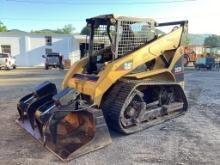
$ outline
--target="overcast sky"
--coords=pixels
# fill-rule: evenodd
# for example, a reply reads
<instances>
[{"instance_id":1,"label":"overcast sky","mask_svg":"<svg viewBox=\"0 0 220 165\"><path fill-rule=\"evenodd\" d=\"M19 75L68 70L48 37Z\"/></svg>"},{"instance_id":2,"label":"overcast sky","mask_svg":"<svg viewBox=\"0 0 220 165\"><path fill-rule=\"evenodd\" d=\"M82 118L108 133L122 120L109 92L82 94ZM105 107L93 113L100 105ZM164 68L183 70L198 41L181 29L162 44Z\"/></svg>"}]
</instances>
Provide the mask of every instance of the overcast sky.
<instances>
[{"instance_id":1,"label":"overcast sky","mask_svg":"<svg viewBox=\"0 0 220 165\"><path fill-rule=\"evenodd\" d=\"M0 0L0 20L10 29L18 29L26 31L42 29L54 29L63 27L66 24L71 24L75 27L77 32L79 32L85 24L85 19L96 15L114 13L118 15L137 16L155 18L158 22L171 21L175 21L185 19L189 19L189 33L211 33L220 34L220 22L218 17L220 17L220 1L216 0L105 0L107 1L99 0L82 0L78 1L72 0L6 0Z\"/></svg>"}]
</instances>

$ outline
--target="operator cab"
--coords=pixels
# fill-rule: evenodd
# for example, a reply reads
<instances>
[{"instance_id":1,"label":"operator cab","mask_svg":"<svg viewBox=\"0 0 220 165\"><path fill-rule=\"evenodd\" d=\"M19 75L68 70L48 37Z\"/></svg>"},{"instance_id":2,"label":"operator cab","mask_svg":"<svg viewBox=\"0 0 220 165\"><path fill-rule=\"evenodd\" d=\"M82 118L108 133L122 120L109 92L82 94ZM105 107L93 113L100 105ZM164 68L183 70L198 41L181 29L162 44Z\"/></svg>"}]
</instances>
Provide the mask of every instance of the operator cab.
<instances>
[{"instance_id":1,"label":"operator cab","mask_svg":"<svg viewBox=\"0 0 220 165\"><path fill-rule=\"evenodd\" d=\"M156 23L154 20L147 18L143 18L127 17L121 16L117 17L111 14L109 15L103 15L87 19L87 26L90 27L89 47L89 51L88 53L89 57L89 61L87 65L87 74L98 74L103 68L105 64L122 57L137 49L150 42L154 40L157 36L155 32L155 27Z\"/></svg>"}]
</instances>

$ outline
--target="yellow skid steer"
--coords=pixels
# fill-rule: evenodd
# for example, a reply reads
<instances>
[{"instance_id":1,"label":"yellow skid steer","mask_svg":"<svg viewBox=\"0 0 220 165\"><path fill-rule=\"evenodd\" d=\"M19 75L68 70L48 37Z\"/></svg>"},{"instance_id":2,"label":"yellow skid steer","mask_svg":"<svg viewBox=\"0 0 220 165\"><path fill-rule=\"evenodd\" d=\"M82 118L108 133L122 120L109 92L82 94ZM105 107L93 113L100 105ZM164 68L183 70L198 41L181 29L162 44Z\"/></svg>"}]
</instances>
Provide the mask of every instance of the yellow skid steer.
<instances>
[{"instance_id":1,"label":"yellow skid steer","mask_svg":"<svg viewBox=\"0 0 220 165\"><path fill-rule=\"evenodd\" d=\"M108 128L115 130L124 134L130 134L147 128L184 114L187 110L188 105L186 97L183 90L184 83L183 50L184 39L187 33L188 21L183 21L160 23L155 22L154 19L119 16L111 15L103 15L87 19L87 26L90 28L89 45L87 56L76 62L71 67L66 75L62 84L62 90L58 93L56 87L52 82L46 81L37 86L37 88L19 100L17 107L20 116L17 122L34 137L57 156L64 161L72 159L84 154L101 148L111 143L111 139ZM173 28L169 32L165 33L158 29L165 26Z\"/></svg>"}]
</instances>

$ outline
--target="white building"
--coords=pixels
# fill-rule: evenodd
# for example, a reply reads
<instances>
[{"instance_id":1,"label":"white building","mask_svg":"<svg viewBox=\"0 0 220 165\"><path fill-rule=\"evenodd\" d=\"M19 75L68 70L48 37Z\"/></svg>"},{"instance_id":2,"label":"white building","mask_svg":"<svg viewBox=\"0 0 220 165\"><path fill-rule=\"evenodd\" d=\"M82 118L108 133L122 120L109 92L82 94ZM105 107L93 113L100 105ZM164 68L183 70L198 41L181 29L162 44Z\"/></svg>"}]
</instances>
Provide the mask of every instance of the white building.
<instances>
[{"instance_id":1,"label":"white building","mask_svg":"<svg viewBox=\"0 0 220 165\"><path fill-rule=\"evenodd\" d=\"M80 52L80 47L81 49L84 47L85 43L85 36L78 35L74 36L73 35L55 34L51 34L47 35L43 34L34 33L18 32L1 32L0 35L0 52L6 53L10 53L12 56L16 58L16 65L19 66L26 67L39 66L43 66L44 62L42 55L45 55L46 53L53 52L57 52L61 53L64 57L65 60L69 59L72 63L80 59L81 54L82 50Z\"/></svg>"}]
</instances>

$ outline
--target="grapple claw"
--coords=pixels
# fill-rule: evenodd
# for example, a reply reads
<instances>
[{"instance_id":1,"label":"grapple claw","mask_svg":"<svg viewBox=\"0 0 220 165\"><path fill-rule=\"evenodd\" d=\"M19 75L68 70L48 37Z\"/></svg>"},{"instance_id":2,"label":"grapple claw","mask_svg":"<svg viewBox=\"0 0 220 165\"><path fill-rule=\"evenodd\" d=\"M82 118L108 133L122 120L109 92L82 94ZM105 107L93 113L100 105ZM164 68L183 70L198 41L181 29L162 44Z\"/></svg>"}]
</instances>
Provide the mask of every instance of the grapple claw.
<instances>
[{"instance_id":1,"label":"grapple claw","mask_svg":"<svg viewBox=\"0 0 220 165\"><path fill-rule=\"evenodd\" d=\"M33 103L34 105L38 103L34 103L37 102L42 99L41 98L46 96L47 95L51 94L52 96L56 94L57 92L56 85L48 81L46 81L37 86L33 92L27 95L20 99L17 105L17 109L19 113L21 119L24 120L26 117L27 119L27 112L30 108ZM32 107L32 108L37 109L37 107L33 106ZM41 105L43 104L42 102Z\"/></svg>"},{"instance_id":2,"label":"grapple claw","mask_svg":"<svg viewBox=\"0 0 220 165\"><path fill-rule=\"evenodd\" d=\"M47 102L40 107L39 107L37 112L39 112L39 114L34 114L38 116L40 123L45 124L49 119L51 115L51 111L53 110L56 105L55 106L54 100L51 100Z\"/></svg>"},{"instance_id":3,"label":"grapple claw","mask_svg":"<svg viewBox=\"0 0 220 165\"><path fill-rule=\"evenodd\" d=\"M29 106L27 110L27 115L31 125L34 130L35 127L35 113L39 107L43 105L45 103L52 100L53 94L48 94L46 95L41 97L30 105Z\"/></svg>"},{"instance_id":4,"label":"grapple claw","mask_svg":"<svg viewBox=\"0 0 220 165\"><path fill-rule=\"evenodd\" d=\"M30 103L34 98L33 93L31 93L25 96L21 99L20 100L17 105L17 109L19 113L21 119L22 119L23 121L26 116L26 110L28 107Z\"/></svg>"}]
</instances>

